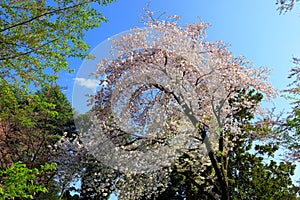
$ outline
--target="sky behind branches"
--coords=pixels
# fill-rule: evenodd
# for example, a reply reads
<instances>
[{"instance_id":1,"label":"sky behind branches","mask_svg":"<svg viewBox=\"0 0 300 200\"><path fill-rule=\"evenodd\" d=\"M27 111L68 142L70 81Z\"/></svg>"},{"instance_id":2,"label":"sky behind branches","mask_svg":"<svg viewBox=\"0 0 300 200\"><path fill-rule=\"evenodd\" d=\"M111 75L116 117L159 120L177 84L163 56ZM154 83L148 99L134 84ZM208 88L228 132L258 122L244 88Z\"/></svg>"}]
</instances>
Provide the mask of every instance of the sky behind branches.
<instances>
[{"instance_id":1,"label":"sky behind branches","mask_svg":"<svg viewBox=\"0 0 300 200\"><path fill-rule=\"evenodd\" d=\"M229 0L225 1L207 0L153 0L149 8L154 11L159 10L166 11L168 16L174 14L182 16L182 23L189 23L198 22L197 15L202 20L211 24L207 31L207 40L215 41L222 40L227 44L231 45L229 48L235 56L243 55L248 60L253 62L254 67L267 66L273 69L270 81L279 91L285 89L290 81L287 78L289 71L293 65L292 60L293 56L300 57L300 5L296 6L292 12L289 12L284 15L280 15L275 4L276 0L263 1L261 0ZM86 33L86 42L91 45L91 50L104 40L114 35L127 30L135 26L142 27L140 15L143 13L143 9L149 0L120 0L105 7L100 7L104 14L109 20L108 24L103 24L98 28ZM66 94L71 101L72 97L73 86L76 74L66 74L62 73L59 82L62 86L67 86ZM286 100L280 98L275 101L275 105L278 111L283 109L288 110L289 106ZM69 59L72 68L78 71L82 63L82 60ZM94 81L85 81L82 79L77 79L77 83L92 89ZM300 179L300 167L298 166L296 170L296 175L293 179Z\"/></svg>"}]
</instances>

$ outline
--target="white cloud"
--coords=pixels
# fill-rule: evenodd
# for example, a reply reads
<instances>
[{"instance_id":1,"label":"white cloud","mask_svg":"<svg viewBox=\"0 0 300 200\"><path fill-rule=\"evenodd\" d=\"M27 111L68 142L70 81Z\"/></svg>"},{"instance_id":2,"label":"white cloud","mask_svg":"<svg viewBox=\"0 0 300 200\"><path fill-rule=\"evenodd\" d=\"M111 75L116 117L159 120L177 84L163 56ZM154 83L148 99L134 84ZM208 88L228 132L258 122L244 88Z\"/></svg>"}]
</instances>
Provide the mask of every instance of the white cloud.
<instances>
[{"instance_id":1,"label":"white cloud","mask_svg":"<svg viewBox=\"0 0 300 200\"><path fill-rule=\"evenodd\" d=\"M81 86L85 87L89 89L94 89L92 90L97 89L95 88L99 85L99 81L95 79L78 78L77 78L73 79L75 80L75 83Z\"/></svg>"}]
</instances>

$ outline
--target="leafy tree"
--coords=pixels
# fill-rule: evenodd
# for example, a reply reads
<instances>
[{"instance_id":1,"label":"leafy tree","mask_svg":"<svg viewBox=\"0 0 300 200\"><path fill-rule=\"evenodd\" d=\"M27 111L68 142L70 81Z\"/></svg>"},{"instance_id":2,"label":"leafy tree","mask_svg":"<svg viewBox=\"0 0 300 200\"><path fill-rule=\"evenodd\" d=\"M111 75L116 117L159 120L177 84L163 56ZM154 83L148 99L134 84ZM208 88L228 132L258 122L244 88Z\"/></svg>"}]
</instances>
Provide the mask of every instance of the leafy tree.
<instances>
[{"instance_id":1,"label":"leafy tree","mask_svg":"<svg viewBox=\"0 0 300 200\"><path fill-rule=\"evenodd\" d=\"M38 1L27 0L23 1L0 1L0 14L1 18L0 25L0 85L1 89L0 100L0 170L6 170L11 164L21 161L31 170L50 161L55 155L53 144L62 136L64 131L68 131L67 137L74 137L74 124L72 120L72 109L67 99L57 86L52 86L58 77L59 71L72 71L69 67L67 59L71 57L83 58L87 56L87 51L89 47L84 40L85 31L91 30L107 20L95 6L107 5L114 0L106 0L62 1L58 0L52 1ZM41 183L43 187L55 187L53 177L55 173L44 175ZM33 88L43 88L35 94L29 90Z\"/></svg>"},{"instance_id":2,"label":"leafy tree","mask_svg":"<svg viewBox=\"0 0 300 200\"><path fill-rule=\"evenodd\" d=\"M36 162L39 164L41 163L36 161L40 159L44 160L48 160L48 155L41 156L47 151L47 145L52 145L63 135L63 131L68 130L74 127L72 116L73 112L70 104L67 99L58 86L44 88L35 95L28 94L16 87L14 87L9 84L2 85L3 92L0 95L2 100L0 104L1 112L0 111L2 135L1 133L2 150L3 154L1 158L7 161L3 163L2 167L13 162L21 160L27 164Z\"/></svg>"},{"instance_id":3,"label":"leafy tree","mask_svg":"<svg viewBox=\"0 0 300 200\"><path fill-rule=\"evenodd\" d=\"M248 121L244 121L242 126L243 132L236 141L236 145L233 150L229 155L228 165L230 185L231 190L230 194L232 199L296 199L299 188L294 185L290 177L294 175L295 165L290 162L279 162L277 157L275 159L275 152L280 148L272 138L272 137L262 143L259 139L254 137L249 133L253 130L260 132L264 132L269 135L273 132L269 127L257 125L258 126L252 126ZM243 108L241 113L237 113L237 120L241 120L245 119L249 120L253 120L254 115L252 109ZM260 102L262 98L261 94L254 94L253 91L245 95L256 102Z\"/></svg>"},{"instance_id":4,"label":"leafy tree","mask_svg":"<svg viewBox=\"0 0 300 200\"><path fill-rule=\"evenodd\" d=\"M284 146L289 150L289 154L288 159L299 160L300 158L300 142L299 144L300 136L300 102L299 98L300 90L300 68L297 66L295 66L291 71L289 78L294 79L290 85L289 89L286 89L285 91L287 95L286 96L291 102L292 107L292 111L289 114L285 122L281 128L280 131L280 136L282 136ZM294 63L297 65L299 64L299 59L294 58Z\"/></svg>"},{"instance_id":5,"label":"leafy tree","mask_svg":"<svg viewBox=\"0 0 300 200\"><path fill-rule=\"evenodd\" d=\"M263 146L256 145L255 147L261 154L261 156L255 155L245 152L240 152L239 156L232 164L233 173L231 179L232 177L231 193L232 199L297 199L297 193L299 192L299 188L294 185L291 179L291 176L294 175L295 165L289 162L283 162L277 163L274 158L270 159L269 163L264 163L264 157L267 154L274 153L277 147L269 145Z\"/></svg>"},{"instance_id":6,"label":"leafy tree","mask_svg":"<svg viewBox=\"0 0 300 200\"><path fill-rule=\"evenodd\" d=\"M53 105L53 106L54 107L49 109L50 112L51 110L55 112L55 116L50 117L46 116L43 116L43 117L38 123L41 127L42 128L46 130L49 129L49 132L54 135L58 135L62 136L64 132L67 132L69 137L71 137L71 135L75 133L75 128L73 118L73 110L71 105L65 94L63 93L61 89L58 85L53 85L55 86L45 86L35 94L42 100L40 101L46 102Z\"/></svg>"},{"instance_id":7,"label":"leafy tree","mask_svg":"<svg viewBox=\"0 0 300 200\"><path fill-rule=\"evenodd\" d=\"M84 40L85 31L97 27L103 22L107 21L100 11L97 10L92 3L96 3L99 5L107 5L114 0L100 0L66 1L56 0L51 2L44 0L41 1L29 0L23 1L2 1L0 5L0 15L2 20L0 22L0 38L1 48L0 52L1 70L0 68L1 79L8 81L18 81L18 84L34 82L37 85L47 82L53 82L57 77L58 73L62 70L70 71L67 58L72 57L76 57L83 58L87 56L86 52L89 47Z\"/></svg>"},{"instance_id":8,"label":"leafy tree","mask_svg":"<svg viewBox=\"0 0 300 200\"><path fill-rule=\"evenodd\" d=\"M29 95L24 91L20 90L17 86L13 86L4 82L1 86L3 90L0 95L2 100L0 104L1 130L1 167L4 168L8 165L18 161L22 161L32 167L31 163L35 163L39 165L45 161L44 159L39 156L42 149L41 147L47 145L47 141L45 139L46 131L37 128L37 123L40 117L46 115L53 116L57 113L49 110L54 105L49 103L41 101L39 97L35 95Z\"/></svg>"},{"instance_id":9,"label":"leafy tree","mask_svg":"<svg viewBox=\"0 0 300 200\"><path fill-rule=\"evenodd\" d=\"M291 177L294 173L295 165L289 162L278 162L274 156L275 153L280 147L271 141L273 141L272 137L266 137L269 139L262 144L259 137L254 137L250 134L252 131L263 133L260 135L275 135L269 126L262 126L259 124L254 126L246 120L253 120L254 117L253 113L253 109L244 108L234 117L238 120L244 120L243 124L241 127L243 131L236 140L236 144L232 152L229 153L228 165L229 179L231 191L231 199L296 199L297 190L299 190L292 182ZM241 93L249 98L258 103L262 100L262 95L258 93L254 94L252 90L249 94ZM254 144L254 142L259 142L258 144ZM242 100L239 97L238 100Z\"/></svg>"},{"instance_id":10,"label":"leafy tree","mask_svg":"<svg viewBox=\"0 0 300 200\"><path fill-rule=\"evenodd\" d=\"M19 197L20 198L34 199L34 196L39 192L43 192L43 193L47 192L46 187L38 184L38 178L40 174L50 172L56 169L55 164L48 164L42 165L38 170L37 168L31 169L27 168L26 165L20 162L18 162L13 164L9 167L4 170L0 170L0 199L2 200Z\"/></svg>"},{"instance_id":11,"label":"leafy tree","mask_svg":"<svg viewBox=\"0 0 300 200\"><path fill-rule=\"evenodd\" d=\"M291 103L292 107L292 111L288 113L288 117L284 119L279 129L278 134L280 136L281 140L279 143L283 146L289 151L286 152L287 156L286 157L288 160L299 161L300 157L300 142L299 144L300 136L300 103L299 97L300 91L300 70L299 66L300 60L299 58L293 57L293 62L296 66L291 69L290 74L288 78L293 79L288 89L285 90L285 96ZM279 9L281 13L284 12L291 11L299 0L281 0ZM279 4L278 0L276 4ZM300 182L300 180L297 181Z\"/></svg>"},{"instance_id":12,"label":"leafy tree","mask_svg":"<svg viewBox=\"0 0 300 200\"><path fill-rule=\"evenodd\" d=\"M59 164L60 162L54 158L58 154L52 150L55 144L63 134L64 131L68 131L67 137L74 137L74 124L72 118L72 108L66 97L58 86L46 87L34 94L29 94L25 91L4 82L7 84L6 85L2 84L2 91L0 97L3 101L0 102L0 106L1 110L0 115L1 120L0 133L0 145L1 143L0 159L1 169L4 170L12 164L16 162L21 161L26 164L29 169L37 168L41 165L55 161ZM53 178L58 171L54 171L51 173L44 173L39 183L48 189L47 193L58 193L57 185ZM40 192L36 194L43 196Z\"/></svg>"}]
</instances>

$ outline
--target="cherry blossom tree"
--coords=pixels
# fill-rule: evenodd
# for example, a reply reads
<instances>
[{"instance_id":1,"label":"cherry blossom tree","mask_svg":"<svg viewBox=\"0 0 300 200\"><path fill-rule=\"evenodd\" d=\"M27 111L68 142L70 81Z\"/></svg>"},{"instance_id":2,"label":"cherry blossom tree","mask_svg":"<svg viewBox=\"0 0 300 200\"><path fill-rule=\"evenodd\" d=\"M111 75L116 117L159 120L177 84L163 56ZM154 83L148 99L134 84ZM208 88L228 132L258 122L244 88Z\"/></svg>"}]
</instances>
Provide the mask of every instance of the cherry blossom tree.
<instances>
[{"instance_id":1,"label":"cherry blossom tree","mask_svg":"<svg viewBox=\"0 0 300 200\"><path fill-rule=\"evenodd\" d=\"M178 16L168 17L166 21L154 19L152 11L146 10L146 28L134 28L130 32L112 39L111 57L100 61L95 76L100 79L100 89L91 100L93 105L92 125L82 135L81 139L86 149L92 156L118 173L112 181L120 199L138 199L142 197L150 198L167 187L172 170L172 166L178 158L187 153L197 167L197 171L206 173L200 173L196 183L202 185L208 178L210 183L205 185L204 190L212 199L229 199L227 167L227 156L234 148L235 144L242 132L240 128L244 120L234 120L234 115L246 108L252 109L255 116L263 113L263 109L253 100L244 96L236 96L241 91L249 91L254 90L262 94L269 99L277 94L267 79L269 74L268 68L253 68L249 62L242 57L235 57L222 41L211 42L206 40L206 30L208 24L201 22L193 24L181 25ZM265 138L269 136L268 130L263 133L255 129L249 131L250 137ZM267 128L270 121L257 117L251 123Z\"/></svg>"}]
</instances>

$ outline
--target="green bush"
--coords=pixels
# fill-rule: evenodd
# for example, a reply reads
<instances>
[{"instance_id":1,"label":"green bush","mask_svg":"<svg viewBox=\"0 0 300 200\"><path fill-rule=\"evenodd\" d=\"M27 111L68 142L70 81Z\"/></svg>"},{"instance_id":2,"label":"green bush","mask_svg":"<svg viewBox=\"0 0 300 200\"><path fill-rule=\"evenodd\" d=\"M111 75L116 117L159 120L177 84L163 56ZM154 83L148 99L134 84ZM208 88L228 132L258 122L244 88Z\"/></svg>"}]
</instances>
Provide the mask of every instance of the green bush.
<instances>
[{"instance_id":1,"label":"green bush","mask_svg":"<svg viewBox=\"0 0 300 200\"><path fill-rule=\"evenodd\" d=\"M14 198L16 197L33 199L35 195L39 192L47 193L47 188L43 186L36 183L37 177L39 174L54 170L56 169L56 164L46 164L41 166L40 169L35 168L31 169L27 168L26 164L20 162L16 162L12 166L0 171L0 200L4 200L8 198Z\"/></svg>"}]
</instances>

